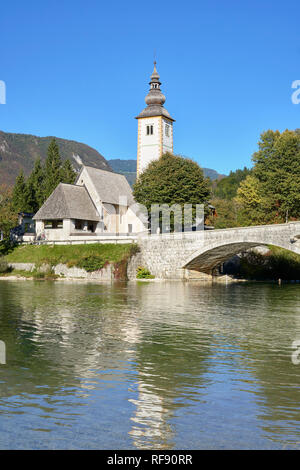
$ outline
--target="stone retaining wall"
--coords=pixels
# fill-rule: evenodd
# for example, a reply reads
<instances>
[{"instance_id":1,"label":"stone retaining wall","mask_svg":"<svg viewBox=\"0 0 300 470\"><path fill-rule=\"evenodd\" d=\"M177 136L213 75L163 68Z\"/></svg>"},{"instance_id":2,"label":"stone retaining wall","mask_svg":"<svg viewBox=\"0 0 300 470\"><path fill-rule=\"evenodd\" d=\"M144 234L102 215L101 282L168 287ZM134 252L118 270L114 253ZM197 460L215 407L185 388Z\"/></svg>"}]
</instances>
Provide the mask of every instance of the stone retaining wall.
<instances>
[{"instance_id":1,"label":"stone retaining wall","mask_svg":"<svg viewBox=\"0 0 300 470\"><path fill-rule=\"evenodd\" d=\"M87 272L86 270L76 267L69 267L63 264L59 264L53 267L53 272L57 275L62 275L68 278L78 278L101 280L110 280L114 279L113 265L109 264L100 270L93 272ZM34 263L9 263L8 266L14 269L19 270L30 272L34 271L36 267ZM47 272L52 267L45 264L40 267L39 270L41 272Z\"/></svg>"}]
</instances>

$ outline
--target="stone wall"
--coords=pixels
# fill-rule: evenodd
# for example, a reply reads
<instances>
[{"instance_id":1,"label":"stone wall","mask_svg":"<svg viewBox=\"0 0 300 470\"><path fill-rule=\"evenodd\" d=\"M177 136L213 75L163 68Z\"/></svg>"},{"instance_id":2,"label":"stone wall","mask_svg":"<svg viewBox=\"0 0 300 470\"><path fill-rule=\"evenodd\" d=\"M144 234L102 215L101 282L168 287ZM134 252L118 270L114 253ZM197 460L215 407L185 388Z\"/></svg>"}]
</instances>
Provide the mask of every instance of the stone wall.
<instances>
[{"instance_id":1,"label":"stone wall","mask_svg":"<svg viewBox=\"0 0 300 470\"><path fill-rule=\"evenodd\" d=\"M136 279L137 269L140 266L145 266L145 261L143 257L142 253L137 253L137 254L131 257L128 263L127 270L127 275L129 280L133 280Z\"/></svg>"},{"instance_id":2,"label":"stone wall","mask_svg":"<svg viewBox=\"0 0 300 470\"><path fill-rule=\"evenodd\" d=\"M219 230L207 230L196 232L143 236L138 237L138 243L141 250L139 264L145 267L157 278L170 279L185 279L189 277L188 271L197 271L212 274L214 268L232 256L256 246L263 245L272 245L284 248L300 254L300 221L284 224L238 228Z\"/></svg>"},{"instance_id":3,"label":"stone wall","mask_svg":"<svg viewBox=\"0 0 300 470\"><path fill-rule=\"evenodd\" d=\"M53 272L57 275L61 275L66 277L66 278L98 280L109 281L114 279L113 265L109 264L100 270L93 272L87 272L86 270L76 267L69 267L63 264L60 264L53 267ZM29 263L10 263L9 266L10 267L17 270L32 272L35 270L35 264ZM41 272L47 272L52 267L48 265L43 265L38 269L40 273Z\"/></svg>"},{"instance_id":4,"label":"stone wall","mask_svg":"<svg viewBox=\"0 0 300 470\"><path fill-rule=\"evenodd\" d=\"M35 270L35 264L33 263L8 263L8 265L10 268L18 270L31 272Z\"/></svg>"}]
</instances>

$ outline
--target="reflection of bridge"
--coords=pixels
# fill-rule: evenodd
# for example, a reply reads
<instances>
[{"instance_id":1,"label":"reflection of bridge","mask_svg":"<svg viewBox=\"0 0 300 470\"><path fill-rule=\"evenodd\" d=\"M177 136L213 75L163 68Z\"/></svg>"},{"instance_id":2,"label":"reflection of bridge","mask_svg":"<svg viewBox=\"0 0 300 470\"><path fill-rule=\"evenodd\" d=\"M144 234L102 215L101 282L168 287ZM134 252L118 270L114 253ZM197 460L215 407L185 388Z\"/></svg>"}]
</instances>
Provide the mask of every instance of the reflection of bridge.
<instances>
[{"instance_id":1,"label":"reflection of bridge","mask_svg":"<svg viewBox=\"0 0 300 470\"><path fill-rule=\"evenodd\" d=\"M216 230L207 230L196 232L180 233L144 236L139 236L138 243L141 248L138 263L146 267L158 278L185 278L186 269L212 274L213 269L235 254L245 251L250 248L261 245L272 245L284 248L300 254L300 222L292 222L286 224L268 225Z\"/></svg>"}]
</instances>

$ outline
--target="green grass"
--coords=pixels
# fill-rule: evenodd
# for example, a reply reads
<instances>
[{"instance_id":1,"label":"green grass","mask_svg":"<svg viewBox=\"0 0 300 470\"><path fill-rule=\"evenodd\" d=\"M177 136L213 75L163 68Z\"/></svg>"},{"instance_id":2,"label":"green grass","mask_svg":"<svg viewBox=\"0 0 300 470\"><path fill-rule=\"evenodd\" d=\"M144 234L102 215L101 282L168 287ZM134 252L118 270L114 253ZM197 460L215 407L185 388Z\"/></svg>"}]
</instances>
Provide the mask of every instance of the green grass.
<instances>
[{"instance_id":1,"label":"green grass","mask_svg":"<svg viewBox=\"0 0 300 470\"><path fill-rule=\"evenodd\" d=\"M117 263L131 256L137 250L136 245L130 244L83 244L81 245L23 245L16 247L12 252L5 256L5 260L10 263L35 263L36 267L46 264L53 266L61 263L70 266L83 266L87 259L94 257L107 263Z\"/></svg>"},{"instance_id":2,"label":"green grass","mask_svg":"<svg viewBox=\"0 0 300 470\"><path fill-rule=\"evenodd\" d=\"M152 275L148 269L144 267L140 266L137 269L137 273L136 278L139 279L154 279L155 277L156 276Z\"/></svg>"},{"instance_id":3,"label":"green grass","mask_svg":"<svg viewBox=\"0 0 300 470\"><path fill-rule=\"evenodd\" d=\"M7 277L7 278L11 277L15 277L31 279L36 280L53 280L57 279L62 276L55 275L54 273L50 272L43 273L41 272L35 271L37 270L30 272L31 271L15 270L15 269L9 272L0 274L0 277Z\"/></svg>"}]
</instances>

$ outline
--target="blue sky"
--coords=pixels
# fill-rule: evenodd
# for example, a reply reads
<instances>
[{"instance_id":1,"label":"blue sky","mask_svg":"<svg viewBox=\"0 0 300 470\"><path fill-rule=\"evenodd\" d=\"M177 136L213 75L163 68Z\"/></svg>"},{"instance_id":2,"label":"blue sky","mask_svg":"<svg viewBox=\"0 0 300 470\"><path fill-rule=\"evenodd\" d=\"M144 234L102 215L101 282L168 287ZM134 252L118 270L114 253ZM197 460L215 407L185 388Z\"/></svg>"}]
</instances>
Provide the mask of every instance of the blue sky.
<instances>
[{"instance_id":1,"label":"blue sky","mask_svg":"<svg viewBox=\"0 0 300 470\"><path fill-rule=\"evenodd\" d=\"M0 105L0 129L9 132L29 133L41 136L53 135L83 142L95 148L107 158L136 158L137 123L134 118L143 108L150 75L152 71L154 50L166 100L165 106L176 121L174 131L174 152L194 158L201 166L213 168L223 173L251 164L251 155L256 149L260 133L268 128L281 130L300 128L300 106L292 103L292 82L300 78L300 1L259 0L157 1L123 1L69 0L2 2L0 9L0 80L5 81L7 89L7 105Z\"/></svg>"}]
</instances>

